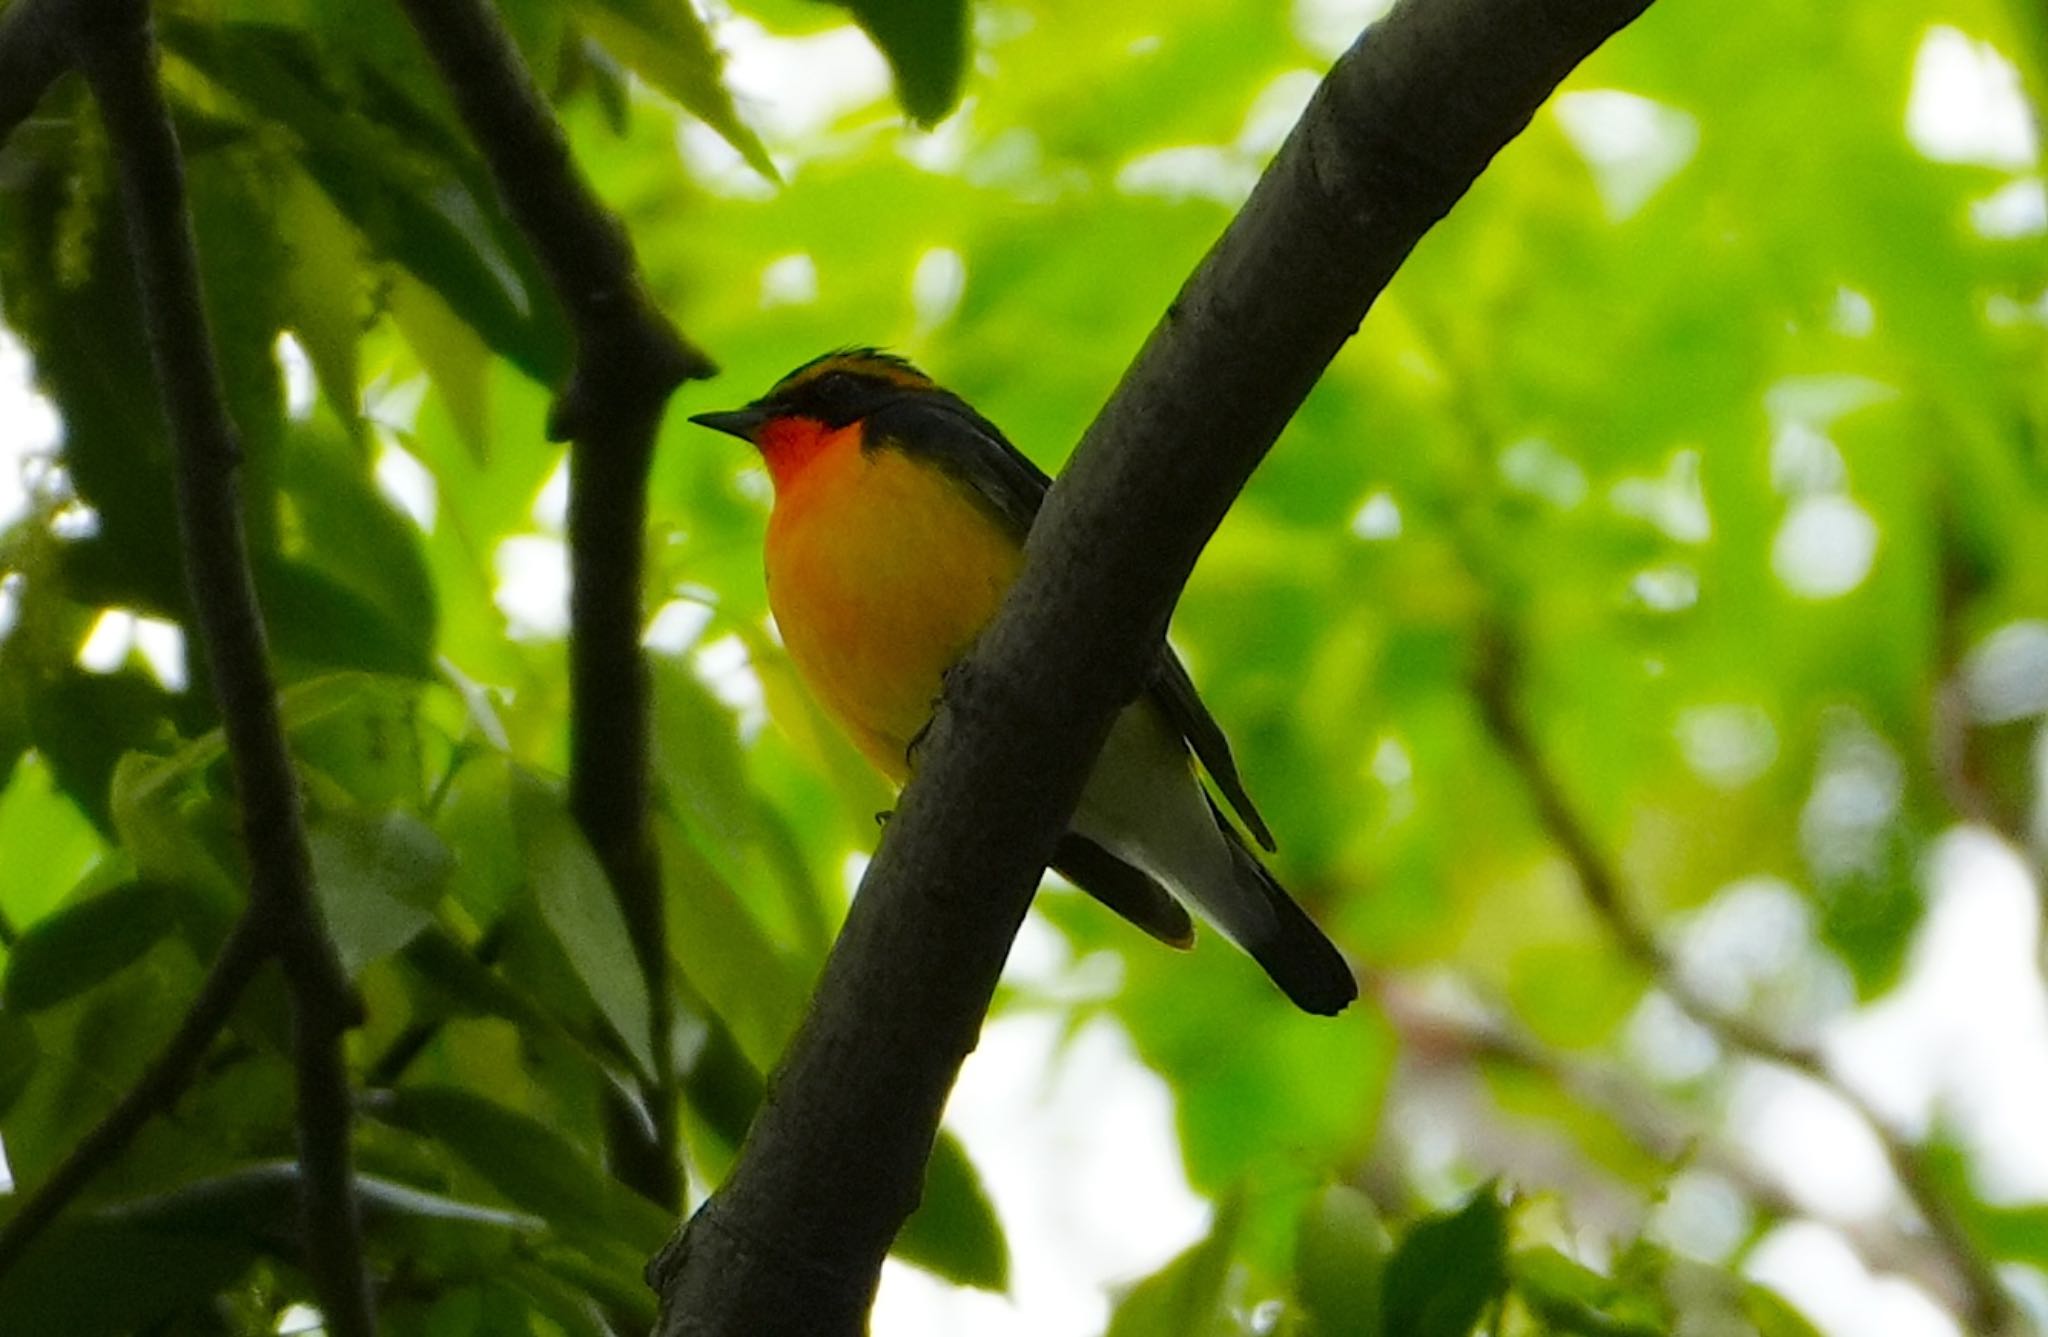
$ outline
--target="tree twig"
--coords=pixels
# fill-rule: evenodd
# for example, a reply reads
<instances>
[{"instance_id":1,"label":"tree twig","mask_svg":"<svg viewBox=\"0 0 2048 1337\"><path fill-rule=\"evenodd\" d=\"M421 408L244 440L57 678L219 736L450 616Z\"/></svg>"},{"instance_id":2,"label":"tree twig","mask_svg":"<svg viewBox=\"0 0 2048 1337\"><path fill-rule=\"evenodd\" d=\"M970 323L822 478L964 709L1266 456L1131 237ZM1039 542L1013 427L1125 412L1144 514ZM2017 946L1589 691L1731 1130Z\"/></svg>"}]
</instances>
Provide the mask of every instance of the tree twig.
<instances>
[{"instance_id":1,"label":"tree twig","mask_svg":"<svg viewBox=\"0 0 2048 1337\"><path fill-rule=\"evenodd\" d=\"M1472 689L1488 731L1525 788L1544 831L1566 856L1589 907L1621 948L1689 1018L1734 1050L1794 1072L1825 1088L1842 1102L1872 1131L1901 1187L1956 1278L1970 1331L1990 1335L2024 1332L2017 1307L1941 1185L1925 1150L1890 1122L1863 1094L1840 1078L1817 1049L1790 1041L1712 1002L1695 988L1662 946L1572 808L1564 790L1526 728L1518 708L1516 650L1507 632L1496 625L1484 630Z\"/></svg>"},{"instance_id":2,"label":"tree twig","mask_svg":"<svg viewBox=\"0 0 2048 1337\"><path fill-rule=\"evenodd\" d=\"M532 245L575 334L574 365L549 419L551 439L573 439L568 527L572 576L570 805L604 867L633 937L649 995L656 1064L652 1089L643 1093L656 1130L651 1143L637 1131L643 1122L616 1108L608 1120L615 1171L640 1192L672 1208L680 1205L671 993L663 894L649 824L649 696L642 649L642 578L647 478L656 435L669 397L682 382L715 374L712 361L680 334L647 295L627 236L578 172L562 132L499 21L481 0L402 0L411 22L448 85L510 213Z\"/></svg>"},{"instance_id":3,"label":"tree twig","mask_svg":"<svg viewBox=\"0 0 2048 1337\"><path fill-rule=\"evenodd\" d=\"M1242 210L1168 310L1053 489L1027 544L1027 566L1000 613L950 680L916 777L904 794L732 1176L649 1271L663 1296L662 1335L861 1332L884 1255L915 1202L945 1097L976 1036L1015 931L1115 712L1144 688L1172 605L1208 537L1282 428L1408 252L1581 59L1646 7L1649 0L1407 0L1339 60Z\"/></svg>"},{"instance_id":4,"label":"tree twig","mask_svg":"<svg viewBox=\"0 0 2048 1337\"><path fill-rule=\"evenodd\" d=\"M273 952L254 914L246 913L237 920L178 1027L134 1085L34 1188L0 1229L0 1274L4 1274L93 1178L122 1151L151 1119L169 1109L189 1084L206 1053L227 1022L245 987Z\"/></svg>"},{"instance_id":5,"label":"tree twig","mask_svg":"<svg viewBox=\"0 0 2048 1337\"><path fill-rule=\"evenodd\" d=\"M53 82L72 66L65 28L68 0L16 0L0 14L0 144L4 144L18 126L32 111Z\"/></svg>"},{"instance_id":6,"label":"tree twig","mask_svg":"<svg viewBox=\"0 0 2048 1337\"><path fill-rule=\"evenodd\" d=\"M228 986L247 974L242 945L253 939L284 961L292 1004L305 1253L329 1331L347 1337L374 1333L353 1187L349 1095L341 1041L360 1009L316 905L296 779L288 754L251 574L235 480L239 452L207 326L179 147L158 79L157 53L146 0L81 0L68 11L65 33L102 113L116 164L151 353L176 456L175 487L185 573L222 721L239 808L251 886L249 908L208 980L219 992L204 994L174 1045L145 1081L145 1095L167 1101L233 1000ZM131 1095L128 1105L146 1115L150 1106ZM113 1127L132 1133L140 1116Z\"/></svg>"},{"instance_id":7,"label":"tree twig","mask_svg":"<svg viewBox=\"0 0 2048 1337\"><path fill-rule=\"evenodd\" d=\"M1556 1050L1518 1026L1498 1008L1443 1007L1397 976L1374 980L1373 993L1399 1037L1402 1059L1426 1070L1450 1063L1501 1066L1530 1074L1558 1087L1584 1108L1604 1113L1643 1153L1668 1166L1695 1165L1723 1178L1768 1220L1784 1220L1807 1213L1781 1182L1765 1173L1743 1149L1727 1143L1626 1072ZM1959 1304L1965 1299L1960 1279L1947 1256L1923 1237L1910 1237L1882 1222L1835 1222L1849 1241L1873 1268L1909 1274L1944 1303Z\"/></svg>"}]
</instances>

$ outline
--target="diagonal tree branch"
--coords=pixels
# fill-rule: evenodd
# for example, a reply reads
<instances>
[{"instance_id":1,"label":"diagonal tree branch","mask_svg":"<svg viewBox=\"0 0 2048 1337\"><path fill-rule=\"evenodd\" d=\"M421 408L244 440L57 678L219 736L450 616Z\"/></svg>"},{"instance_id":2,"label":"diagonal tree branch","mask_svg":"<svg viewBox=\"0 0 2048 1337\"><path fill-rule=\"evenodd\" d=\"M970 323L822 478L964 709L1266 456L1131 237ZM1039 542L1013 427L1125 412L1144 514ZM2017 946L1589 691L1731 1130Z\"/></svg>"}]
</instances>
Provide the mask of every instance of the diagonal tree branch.
<instances>
[{"instance_id":1,"label":"diagonal tree branch","mask_svg":"<svg viewBox=\"0 0 2048 1337\"><path fill-rule=\"evenodd\" d=\"M662 1334L838 1334L861 1332L885 1252L915 1202L945 1097L976 1036L1009 946L1115 712L1143 689L1173 603L1208 537L1285 424L1406 255L1578 62L1646 7L1649 0L1406 0L1340 59L1244 207L1166 313L1053 489L1027 545L1027 566L996 620L950 680L917 776L904 795L733 1175L649 1270L663 1298Z\"/></svg>"},{"instance_id":2,"label":"diagonal tree branch","mask_svg":"<svg viewBox=\"0 0 2048 1337\"><path fill-rule=\"evenodd\" d=\"M273 952L254 913L245 913L235 924L175 1032L133 1086L33 1189L0 1229L0 1275L15 1264L31 1244L106 1165L111 1163L149 1121L168 1110L189 1084L247 985Z\"/></svg>"},{"instance_id":3,"label":"diagonal tree branch","mask_svg":"<svg viewBox=\"0 0 2048 1337\"><path fill-rule=\"evenodd\" d=\"M1487 631L1473 688L1485 725L1527 791L1543 829L1565 854L1589 906L1620 947L1686 1015L1732 1049L1800 1074L1834 1094L1869 1128L1958 1286L1969 1330L1992 1337L2026 1331L2018 1308L1942 1187L1925 1149L1891 1123L1864 1095L1840 1078L1819 1050L1787 1040L1711 1001L1692 986L1640 915L1618 877L1572 809L1562 787L1527 730L1516 703L1516 652L1505 633L1496 628Z\"/></svg>"},{"instance_id":4,"label":"diagonal tree branch","mask_svg":"<svg viewBox=\"0 0 2048 1337\"><path fill-rule=\"evenodd\" d=\"M572 576L570 805L607 874L635 943L649 998L655 1060L652 1086L642 1092L654 1137L636 1112L613 1107L608 1120L614 1169L623 1180L667 1208L681 1205L666 917L650 826L649 695L642 648L642 580L647 481L655 440L667 402L680 383L713 375L716 366L669 322L645 291L627 235L579 174L562 132L501 24L484 0L402 0L408 16L447 84L511 214L531 243L574 330L574 364L548 423L551 440L571 439L569 533Z\"/></svg>"}]
</instances>

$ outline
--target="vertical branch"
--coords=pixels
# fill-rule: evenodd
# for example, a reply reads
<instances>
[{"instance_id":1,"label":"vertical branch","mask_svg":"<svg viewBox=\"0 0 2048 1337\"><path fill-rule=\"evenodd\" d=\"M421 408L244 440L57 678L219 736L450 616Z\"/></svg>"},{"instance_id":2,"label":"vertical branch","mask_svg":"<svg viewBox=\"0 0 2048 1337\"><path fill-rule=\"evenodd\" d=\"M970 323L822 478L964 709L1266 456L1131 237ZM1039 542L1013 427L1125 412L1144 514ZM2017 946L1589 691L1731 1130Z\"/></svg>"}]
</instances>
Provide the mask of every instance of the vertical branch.
<instances>
[{"instance_id":1,"label":"vertical branch","mask_svg":"<svg viewBox=\"0 0 2048 1337\"><path fill-rule=\"evenodd\" d=\"M1489 733L1523 783L1543 829L1566 855L1589 907L1623 951L1695 1022L1731 1049L1797 1073L1833 1093L1872 1131L1899 1183L1958 1282L1969 1330L1992 1337L2026 1331L2019 1310L1941 1185L1925 1149L1892 1124L1867 1098L1835 1074L1819 1050L1783 1039L1753 1021L1723 1009L1694 988L1656 938L1569 803L1562 786L1528 732L1517 705L1515 647L1498 627L1487 629L1473 691Z\"/></svg>"},{"instance_id":2,"label":"vertical branch","mask_svg":"<svg viewBox=\"0 0 2048 1337\"><path fill-rule=\"evenodd\" d=\"M655 1137L636 1136L630 1111L611 1110L613 1160L623 1180L671 1208L680 1202L667 941L661 885L649 827L649 694L640 641L646 486L655 438L669 397L683 381L711 376L716 367L660 313L644 289L627 236L579 175L562 132L505 31L484 0L402 0L411 22L446 82L511 214L531 244L574 330L574 364L548 423L552 440L571 439L569 537L571 564L571 807L606 871L635 943L650 1002L656 1069L645 1098Z\"/></svg>"},{"instance_id":3,"label":"vertical branch","mask_svg":"<svg viewBox=\"0 0 2048 1337\"><path fill-rule=\"evenodd\" d=\"M343 1033L358 1020L359 1005L318 914L296 780L286 747L250 566L234 475L240 457L204 313L180 150L157 76L157 54L145 0L80 1L71 12L76 58L101 109L116 162L153 361L176 455L176 497L186 576L222 720L241 816L257 927L274 934L292 996L305 1249L329 1332L357 1337L374 1331L351 1170L350 1099L343 1050Z\"/></svg>"}]
</instances>

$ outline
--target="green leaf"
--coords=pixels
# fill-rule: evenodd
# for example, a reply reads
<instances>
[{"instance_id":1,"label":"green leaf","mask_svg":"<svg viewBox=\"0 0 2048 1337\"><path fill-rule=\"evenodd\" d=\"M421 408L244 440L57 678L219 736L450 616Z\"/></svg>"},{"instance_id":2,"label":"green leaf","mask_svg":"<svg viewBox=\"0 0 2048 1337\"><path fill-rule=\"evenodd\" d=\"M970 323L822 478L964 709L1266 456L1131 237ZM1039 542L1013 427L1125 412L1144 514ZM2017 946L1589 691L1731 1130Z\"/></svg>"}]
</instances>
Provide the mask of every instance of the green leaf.
<instances>
[{"instance_id":1,"label":"green leaf","mask_svg":"<svg viewBox=\"0 0 2048 1337\"><path fill-rule=\"evenodd\" d=\"M656 834L669 901L670 949L685 978L729 1028L756 1071L770 1071L802 1016L807 981L776 947L732 889L673 819L665 816L656 822Z\"/></svg>"},{"instance_id":2,"label":"green leaf","mask_svg":"<svg viewBox=\"0 0 2048 1337\"><path fill-rule=\"evenodd\" d=\"M552 385L567 367L567 330L516 230L504 216L479 161L449 157L450 144L419 129L432 116L400 104L399 90L384 84L375 96L350 98L314 73L334 67L302 32L259 24L210 24L167 18L162 25L165 45L267 120L287 127L297 138L302 167L378 253L395 260L437 292L457 316L535 380Z\"/></svg>"},{"instance_id":3,"label":"green leaf","mask_svg":"<svg viewBox=\"0 0 2048 1337\"><path fill-rule=\"evenodd\" d=\"M954 108L960 97L967 57L968 6L965 0L841 0L886 56L895 79L898 100L916 123L932 126Z\"/></svg>"},{"instance_id":4,"label":"green leaf","mask_svg":"<svg viewBox=\"0 0 2048 1337\"><path fill-rule=\"evenodd\" d=\"M1665 1337L1669 1330L1661 1297L1631 1293L1627 1287L1576 1262L1553 1247L1522 1249L1511 1260L1510 1269L1516 1294L1547 1325L1561 1331L1597 1337Z\"/></svg>"},{"instance_id":5,"label":"green leaf","mask_svg":"<svg viewBox=\"0 0 2048 1337\"><path fill-rule=\"evenodd\" d=\"M61 900L102 854L106 845L74 801L56 787L51 768L40 754L31 754L16 767L13 775L0 794L0 869L0 913L17 926L33 922Z\"/></svg>"},{"instance_id":6,"label":"green leaf","mask_svg":"<svg viewBox=\"0 0 2048 1337\"><path fill-rule=\"evenodd\" d=\"M307 837L322 916L346 970L358 976L365 966L403 948L435 920L434 908L455 866L455 856L427 826L407 812L396 810L377 815L346 811L323 814L309 825Z\"/></svg>"},{"instance_id":7,"label":"green leaf","mask_svg":"<svg viewBox=\"0 0 2048 1337\"><path fill-rule=\"evenodd\" d=\"M1819 1329L1779 1295L1761 1285L1751 1284L1743 1290L1743 1314L1755 1327L1759 1337L1822 1337Z\"/></svg>"},{"instance_id":8,"label":"green leaf","mask_svg":"<svg viewBox=\"0 0 2048 1337\"><path fill-rule=\"evenodd\" d=\"M99 1221L81 1220L54 1224L0 1279L0 1331L23 1334L62 1334L66 1337L122 1337L148 1329L172 1315L211 1307L215 1294L245 1273L256 1255L246 1246L189 1234L168 1235Z\"/></svg>"},{"instance_id":9,"label":"green leaf","mask_svg":"<svg viewBox=\"0 0 2048 1337\"><path fill-rule=\"evenodd\" d=\"M1458 1210L1425 1218L1406 1233L1387 1266L1384 1285L1381 1331L1406 1337L1467 1337L1507 1285L1507 1215L1493 1184L1480 1189Z\"/></svg>"},{"instance_id":10,"label":"green leaf","mask_svg":"<svg viewBox=\"0 0 2048 1337\"><path fill-rule=\"evenodd\" d=\"M161 883L135 880L74 903L32 925L15 944L7 962L4 995L6 1008L29 1013L59 1004L87 990L134 961L170 932L175 922L176 893Z\"/></svg>"},{"instance_id":11,"label":"green leaf","mask_svg":"<svg viewBox=\"0 0 2048 1337\"><path fill-rule=\"evenodd\" d=\"M646 1072L654 1069L649 998L632 941L610 883L586 839L557 797L536 779L522 772L513 777L511 795L514 826L526 871L540 913L596 1005Z\"/></svg>"},{"instance_id":12,"label":"green leaf","mask_svg":"<svg viewBox=\"0 0 2048 1337\"><path fill-rule=\"evenodd\" d=\"M721 76L722 59L714 46L708 28L689 0L575 0L575 12L584 25L613 53L653 85L719 133L750 165L772 182L781 179L758 136L743 121Z\"/></svg>"},{"instance_id":13,"label":"green leaf","mask_svg":"<svg viewBox=\"0 0 2048 1337\"><path fill-rule=\"evenodd\" d=\"M42 1054L34 1029L24 1017L12 1010L0 1010L0 1117L4 1117L34 1076Z\"/></svg>"},{"instance_id":14,"label":"green leaf","mask_svg":"<svg viewBox=\"0 0 2048 1337\"><path fill-rule=\"evenodd\" d=\"M434 287L404 274L394 275L386 291L386 306L436 387L465 450L480 465L490 460L492 420L489 381L491 349L472 324L468 323Z\"/></svg>"},{"instance_id":15,"label":"green leaf","mask_svg":"<svg viewBox=\"0 0 2048 1337\"><path fill-rule=\"evenodd\" d=\"M278 187L278 222L288 249L282 296L283 314L304 349L320 387L336 413L353 435L359 431L359 345L366 305L362 272L363 246L360 236L308 176L294 171Z\"/></svg>"},{"instance_id":16,"label":"green leaf","mask_svg":"<svg viewBox=\"0 0 2048 1337\"><path fill-rule=\"evenodd\" d=\"M408 1086L393 1092L388 1104L373 1107L381 1118L439 1142L510 1202L561 1229L621 1247L645 1259L665 1242L673 1223L666 1212L619 1183L568 1140L535 1119L463 1089L446 1086Z\"/></svg>"},{"instance_id":17,"label":"green leaf","mask_svg":"<svg viewBox=\"0 0 2048 1337\"><path fill-rule=\"evenodd\" d=\"M758 802L749 785L733 713L717 701L686 664L666 655L648 656L654 730L654 765L666 802L716 854L728 879L738 878L747 845L754 839L759 825Z\"/></svg>"},{"instance_id":18,"label":"green leaf","mask_svg":"<svg viewBox=\"0 0 2048 1337\"><path fill-rule=\"evenodd\" d=\"M258 559L254 572L258 594L277 656L316 670L349 670L429 681L434 676L432 623L395 616L338 577L304 561L277 557Z\"/></svg>"},{"instance_id":19,"label":"green leaf","mask_svg":"<svg viewBox=\"0 0 2048 1337\"><path fill-rule=\"evenodd\" d=\"M1105 1337L1224 1337L1236 1330L1229 1326L1227 1300L1233 1250L1243 1218L1243 1198L1234 1190L1219 1203L1210 1235L1169 1262L1163 1269L1138 1283L1115 1308Z\"/></svg>"},{"instance_id":20,"label":"green leaf","mask_svg":"<svg viewBox=\"0 0 2048 1337\"><path fill-rule=\"evenodd\" d=\"M227 1173L191 1181L163 1194L127 1201L99 1210L96 1217L109 1223L173 1234L197 1234L258 1242L295 1240L299 1230L301 1173L295 1161L273 1161L242 1167ZM355 1193L365 1222L381 1232L409 1221L440 1227L473 1227L498 1235L530 1235L545 1231L546 1223L538 1218L461 1201L374 1176L356 1175Z\"/></svg>"},{"instance_id":21,"label":"green leaf","mask_svg":"<svg viewBox=\"0 0 2048 1337\"><path fill-rule=\"evenodd\" d=\"M1313 1199L1302 1221L1295 1256L1296 1295L1305 1317L1302 1337L1378 1337L1380 1331L1382 1278L1388 1253L1387 1234L1369 1197L1347 1185L1332 1185Z\"/></svg>"},{"instance_id":22,"label":"green leaf","mask_svg":"<svg viewBox=\"0 0 2048 1337\"><path fill-rule=\"evenodd\" d=\"M1009 1254L1003 1230L975 1168L956 1138L943 1132L935 1142L919 1205L895 1240L892 1251L899 1257L955 1283L999 1292L1008 1288Z\"/></svg>"}]
</instances>

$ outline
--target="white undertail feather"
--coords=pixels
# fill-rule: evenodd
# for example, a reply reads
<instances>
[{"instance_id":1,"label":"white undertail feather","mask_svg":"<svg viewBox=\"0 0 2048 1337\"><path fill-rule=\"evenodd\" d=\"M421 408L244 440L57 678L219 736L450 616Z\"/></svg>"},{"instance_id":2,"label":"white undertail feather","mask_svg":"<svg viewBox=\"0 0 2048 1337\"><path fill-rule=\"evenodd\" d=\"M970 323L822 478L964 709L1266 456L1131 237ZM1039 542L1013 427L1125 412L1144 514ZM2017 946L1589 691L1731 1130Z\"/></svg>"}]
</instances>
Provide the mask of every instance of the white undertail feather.
<instances>
[{"instance_id":1,"label":"white undertail feather","mask_svg":"<svg viewBox=\"0 0 2048 1337\"><path fill-rule=\"evenodd\" d=\"M1273 908L1263 888L1248 882L1191 765L1186 746L1148 697L1131 704L1117 717L1072 821L1073 830L1153 877L1235 943L1248 950L1271 939L1278 928Z\"/></svg>"}]
</instances>

